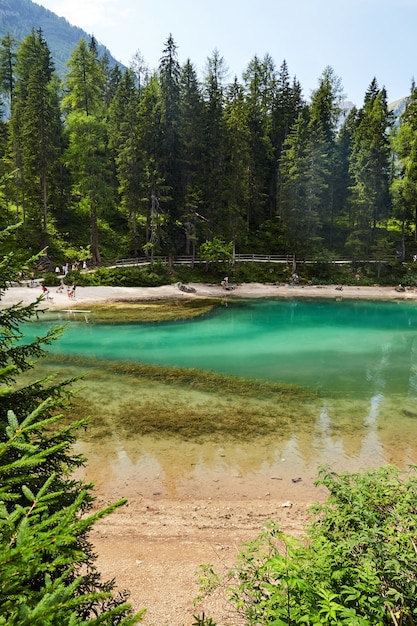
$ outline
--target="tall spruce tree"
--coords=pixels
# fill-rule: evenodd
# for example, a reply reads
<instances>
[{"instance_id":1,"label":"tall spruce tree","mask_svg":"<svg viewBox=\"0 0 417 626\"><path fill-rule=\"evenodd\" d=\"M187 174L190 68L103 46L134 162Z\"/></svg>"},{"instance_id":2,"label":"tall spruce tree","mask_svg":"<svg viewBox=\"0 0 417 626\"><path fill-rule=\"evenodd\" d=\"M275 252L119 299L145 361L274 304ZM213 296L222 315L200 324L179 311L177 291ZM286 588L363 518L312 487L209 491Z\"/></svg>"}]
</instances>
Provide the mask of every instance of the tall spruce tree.
<instances>
[{"instance_id":1,"label":"tall spruce tree","mask_svg":"<svg viewBox=\"0 0 417 626\"><path fill-rule=\"evenodd\" d=\"M12 37L10 33L8 33L0 40L0 91L6 98L6 102L9 107L9 112L11 112L14 88L16 79L15 73L16 69L17 54L16 51L18 42Z\"/></svg>"},{"instance_id":2,"label":"tall spruce tree","mask_svg":"<svg viewBox=\"0 0 417 626\"><path fill-rule=\"evenodd\" d=\"M392 186L392 190L394 206L394 214L401 224L401 246L403 259L405 255L407 233L412 230L414 241L417 242L417 89L413 80L409 97L407 99L406 106L399 120L399 127L394 135L393 146L397 159L397 171Z\"/></svg>"},{"instance_id":3,"label":"tall spruce tree","mask_svg":"<svg viewBox=\"0 0 417 626\"><path fill-rule=\"evenodd\" d=\"M167 219L169 219L167 206L170 199L170 189L165 180L161 154L163 139L163 128L160 84L155 73L142 90L138 108L138 132L139 154L141 173L140 187L141 213L145 222L145 239L144 250L152 259L155 253L160 253L164 245L167 231L165 227Z\"/></svg>"},{"instance_id":4,"label":"tall spruce tree","mask_svg":"<svg viewBox=\"0 0 417 626\"><path fill-rule=\"evenodd\" d=\"M224 120L227 137L225 168L225 213L222 221L224 225L223 237L227 241L232 241L235 250L237 242L246 230L247 209L249 192L248 186L249 182L248 171L250 167L250 133L247 107L246 106L243 86L236 79L227 91L224 110Z\"/></svg>"},{"instance_id":5,"label":"tall spruce tree","mask_svg":"<svg viewBox=\"0 0 417 626\"><path fill-rule=\"evenodd\" d=\"M41 30L36 31L32 29L31 33L23 40L17 52L16 77L10 126L11 151L18 176L20 194L24 208L23 219L32 247L46 246L48 242L48 225L51 207L50 194L54 168L61 155L62 131L58 93L58 84L54 77L54 68L50 52Z\"/></svg>"},{"instance_id":6,"label":"tall spruce tree","mask_svg":"<svg viewBox=\"0 0 417 626\"><path fill-rule=\"evenodd\" d=\"M359 255L369 256L379 222L387 218L390 213L390 206L391 160L389 132L393 124L393 119L388 107L386 89L379 89L376 79L373 79L365 95L364 104L357 114L355 126L349 172L352 179L350 199L352 226L352 232L347 241L347 245L355 256Z\"/></svg>"},{"instance_id":7,"label":"tall spruce tree","mask_svg":"<svg viewBox=\"0 0 417 626\"><path fill-rule=\"evenodd\" d=\"M318 224L318 216L314 206L309 202L310 188L310 154L308 147L310 137L308 125L308 116L301 113L293 126L284 143L280 164L280 210L279 215L283 237L289 252L296 258L305 258L311 255L316 247L316 236Z\"/></svg>"},{"instance_id":8,"label":"tall spruce tree","mask_svg":"<svg viewBox=\"0 0 417 626\"><path fill-rule=\"evenodd\" d=\"M181 169L179 123L180 107L180 78L181 70L178 60L177 47L172 36L169 35L159 63L158 73L160 86L161 106L161 120L163 136L163 142L160 148L161 160L161 170L168 193L166 200L165 209L167 213L166 229L167 233L167 243L170 254L174 254L178 249L180 243L177 223L180 215L179 208L182 204L181 189Z\"/></svg>"},{"instance_id":9,"label":"tall spruce tree","mask_svg":"<svg viewBox=\"0 0 417 626\"><path fill-rule=\"evenodd\" d=\"M284 143L292 127L302 110L306 105L302 96L301 84L295 79L291 82L287 64L284 59L277 74L276 81L276 85L271 116L271 141L273 152L274 169L271 184L271 212L275 215L279 210L279 200L280 196L279 192L280 182L279 165Z\"/></svg>"},{"instance_id":10,"label":"tall spruce tree","mask_svg":"<svg viewBox=\"0 0 417 626\"><path fill-rule=\"evenodd\" d=\"M248 192L247 215L246 219L248 228L257 228L266 219L271 218L271 204L270 200L271 184L274 174L273 153L271 141L271 129L272 125L271 114L273 107L273 102L275 86L275 69L271 56L267 55L262 61L256 56L254 57L243 74L248 121L250 154L248 172Z\"/></svg>"},{"instance_id":11,"label":"tall spruce tree","mask_svg":"<svg viewBox=\"0 0 417 626\"><path fill-rule=\"evenodd\" d=\"M108 120L109 146L112 151L116 167L120 203L125 213L129 225L130 241L128 252L137 257L141 240L138 225L138 218L140 206L140 184L141 176L139 150L138 123L139 91L133 70L127 70L121 78L109 108Z\"/></svg>"},{"instance_id":12,"label":"tall spruce tree","mask_svg":"<svg viewBox=\"0 0 417 626\"><path fill-rule=\"evenodd\" d=\"M201 230L202 194L202 170L203 134L202 121L204 113L204 105L201 90L196 71L189 59L181 69L180 82L180 124L179 128L181 169L181 213L180 218L183 225L185 237L185 253L194 257Z\"/></svg>"},{"instance_id":13,"label":"tall spruce tree","mask_svg":"<svg viewBox=\"0 0 417 626\"><path fill-rule=\"evenodd\" d=\"M105 77L102 65L99 60L95 43L93 38L89 44L82 38L75 48L68 64L69 69L64 85L66 92L63 102L63 107L66 112L68 146L65 157L73 179L73 200L82 215L86 205L90 220L90 235L91 257L93 264L99 264L101 260L99 241L99 221L105 210L112 202L113 193L110 157L108 147L108 140L104 94Z\"/></svg>"},{"instance_id":14,"label":"tall spruce tree","mask_svg":"<svg viewBox=\"0 0 417 626\"><path fill-rule=\"evenodd\" d=\"M223 234L223 226L219 216L222 212L225 203L224 192L225 182L224 178L226 151L226 137L224 116L225 80L227 70L224 59L216 49L209 59L208 57L203 90L205 105L205 110L203 118L203 143L204 147L203 158L203 215L205 219L202 223L204 238L211 240L214 236Z\"/></svg>"},{"instance_id":15,"label":"tall spruce tree","mask_svg":"<svg viewBox=\"0 0 417 626\"><path fill-rule=\"evenodd\" d=\"M321 239L326 247L331 247L332 243L336 217L335 212L334 185L338 166L336 143L336 134L341 113L342 89L340 78L336 76L331 67L326 67L320 78L318 87L312 94L309 110L309 178L308 211L317 213L318 225Z\"/></svg>"},{"instance_id":16,"label":"tall spruce tree","mask_svg":"<svg viewBox=\"0 0 417 626\"><path fill-rule=\"evenodd\" d=\"M332 241L333 247L339 254L346 255L345 243L352 224L350 213L351 206L349 200L350 189L352 185L352 181L349 170L353 143L353 137L357 112L355 106L347 114L341 126L336 138L336 148L337 154L336 159L337 167L334 180L334 202L336 219L337 223L335 233Z\"/></svg>"}]
</instances>

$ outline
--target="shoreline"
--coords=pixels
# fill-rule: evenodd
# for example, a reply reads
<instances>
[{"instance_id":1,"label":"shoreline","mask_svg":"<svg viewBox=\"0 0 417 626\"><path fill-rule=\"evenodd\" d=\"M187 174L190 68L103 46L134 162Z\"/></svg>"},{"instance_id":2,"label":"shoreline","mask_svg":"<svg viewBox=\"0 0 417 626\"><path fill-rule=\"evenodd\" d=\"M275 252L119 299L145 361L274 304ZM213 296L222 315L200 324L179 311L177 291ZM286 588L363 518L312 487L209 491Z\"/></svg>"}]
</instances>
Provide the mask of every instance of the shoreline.
<instances>
[{"instance_id":1,"label":"shoreline","mask_svg":"<svg viewBox=\"0 0 417 626\"><path fill-rule=\"evenodd\" d=\"M195 292L191 293L180 291L176 284L153 287L113 287L101 286L81 287L77 286L74 298L69 298L66 291L58 293L56 287L49 288L49 295L52 299L45 299L40 303L52 311L66 310L89 304L104 305L110 302L127 303L166 300L187 300L212 298L222 300L226 299L251 298L283 298L296 297L348 299L393 300L417 300L417 290L411 288L401 292L396 291L396 287L366 286L344 286L342 290L338 290L336 285L278 285L255 283L245 283L237 286L230 291L223 289L221 285L200 283L191 283L187 286L194 288ZM27 305L33 302L42 295L41 285L33 287L26 286L10 287L2 294L0 301L0 307L4 308L19 303Z\"/></svg>"}]
</instances>

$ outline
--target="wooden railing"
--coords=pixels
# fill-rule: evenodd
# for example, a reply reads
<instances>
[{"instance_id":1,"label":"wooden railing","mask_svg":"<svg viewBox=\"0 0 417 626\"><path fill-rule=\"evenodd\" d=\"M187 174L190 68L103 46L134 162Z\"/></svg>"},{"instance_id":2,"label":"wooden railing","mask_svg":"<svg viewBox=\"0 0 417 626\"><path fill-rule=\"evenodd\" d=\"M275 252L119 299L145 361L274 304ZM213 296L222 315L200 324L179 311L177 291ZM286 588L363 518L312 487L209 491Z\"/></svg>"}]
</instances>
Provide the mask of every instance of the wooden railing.
<instances>
[{"instance_id":1,"label":"wooden railing","mask_svg":"<svg viewBox=\"0 0 417 626\"><path fill-rule=\"evenodd\" d=\"M249 262L293 264L293 255L272 255L250 254L236 254L230 262ZM133 266L146 266L158 262L168 264L168 257L164 256L159 256L149 257L143 256L139 257L120 259L116 261L114 267ZM185 255L172 258L173 265L192 265L205 263L205 260L195 257ZM340 258L330 261L336 264L348 264L352 262L349 258ZM308 259L297 259L298 263L314 263L318 260Z\"/></svg>"},{"instance_id":2,"label":"wooden railing","mask_svg":"<svg viewBox=\"0 0 417 626\"><path fill-rule=\"evenodd\" d=\"M291 255L269 255L247 254L236 254L234 257L233 262L257 262L292 263L293 259ZM168 264L168 257L164 256L154 256L153 258L142 256L144 257L139 257L120 259L115 262L115 266L142 266L149 265L152 263L160 262L164 264ZM194 264L205 263L205 261L197 257L187 256L182 256L174 257L172 261L174 265L179 265L183 264L190 265Z\"/></svg>"}]
</instances>

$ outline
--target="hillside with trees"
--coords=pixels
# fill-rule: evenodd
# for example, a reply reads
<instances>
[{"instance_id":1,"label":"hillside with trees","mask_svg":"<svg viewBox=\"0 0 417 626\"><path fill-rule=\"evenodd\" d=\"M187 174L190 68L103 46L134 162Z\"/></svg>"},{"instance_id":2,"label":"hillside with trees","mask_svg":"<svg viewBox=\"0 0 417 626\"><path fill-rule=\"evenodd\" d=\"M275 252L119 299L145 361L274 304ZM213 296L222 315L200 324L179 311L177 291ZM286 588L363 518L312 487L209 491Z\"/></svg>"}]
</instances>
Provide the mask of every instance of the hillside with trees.
<instances>
[{"instance_id":1,"label":"hillside with trees","mask_svg":"<svg viewBox=\"0 0 417 626\"><path fill-rule=\"evenodd\" d=\"M0 169L3 205L0 227L21 223L16 233L19 248L32 253L46 247L51 264L86 258L94 265L123 257L197 255L205 242L224 241L235 252L294 256L298 259L385 259L410 260L416 249L416 91L413 83L404 112L397 121L388 105L386 90L372 79L360 107L344 110L342 81L329 66L325 68L309 101L304 98L301 84L291 76L285 60L278 67L270 56L252 58L242 76L227 83L225 60L215 51L207 62L205 74L199 77L191 60L180 66L174 39L170 35L162 51L158 68L152 72L140 63L126 70L111 65L107 55L102 55L94 38L80 39L73 48L64 75L58 74L45 32L32 28L20 42L9 32L0 42L0 86L4 108L11 116L3 116L0 127Z\"/></svg>"}]
</instances>

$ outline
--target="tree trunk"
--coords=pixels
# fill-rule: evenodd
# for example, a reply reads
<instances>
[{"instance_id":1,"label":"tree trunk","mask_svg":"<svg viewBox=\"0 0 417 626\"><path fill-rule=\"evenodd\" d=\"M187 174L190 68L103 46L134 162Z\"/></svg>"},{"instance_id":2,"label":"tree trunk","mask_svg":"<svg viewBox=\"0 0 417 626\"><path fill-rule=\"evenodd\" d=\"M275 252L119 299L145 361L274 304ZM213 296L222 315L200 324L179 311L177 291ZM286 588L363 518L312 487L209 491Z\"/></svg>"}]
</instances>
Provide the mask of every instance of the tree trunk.
<instances>
[{"instance_id":1,"label":"tree trunk","mask_svg":"<svg viewBox=\"0 0 417 626\"><path fill-rule=\"evenodd\" d=\"M43 233L46 234L47 232L48 219L47 214L47 183L45 174L43 172L42 177L42 189L43 211Z\"/></svg>"},{"instance_id":2,"label":"tree trunk","mask_svg":"<svg viewBox=\"0 0 417 626\"><path fill-rule=\"evenodd\" d=\"M94 265L100 264L101 260L99 249L98 225L97 222L97 210L96 205L93 200L91 203L91 245L92 261Z\"/></svg>"}]
</instances>

